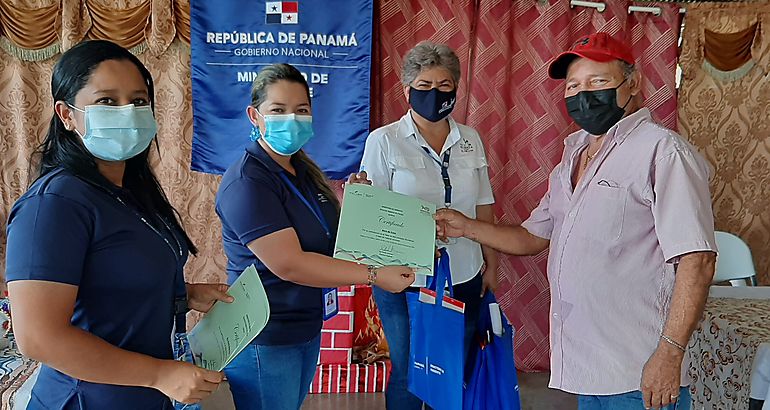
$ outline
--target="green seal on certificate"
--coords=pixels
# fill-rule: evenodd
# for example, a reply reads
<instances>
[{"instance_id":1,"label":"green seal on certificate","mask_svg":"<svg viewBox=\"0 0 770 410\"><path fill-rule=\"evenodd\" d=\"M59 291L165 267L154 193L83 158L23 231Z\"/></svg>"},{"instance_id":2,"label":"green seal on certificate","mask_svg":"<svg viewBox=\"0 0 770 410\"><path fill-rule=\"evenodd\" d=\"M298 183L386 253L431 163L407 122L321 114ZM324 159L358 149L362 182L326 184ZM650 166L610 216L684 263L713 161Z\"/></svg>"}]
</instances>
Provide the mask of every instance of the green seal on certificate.
<instances>
[{"instance_id":1,"label":"green seal on certificate","mask_svg":"<svg viewBox=\"0 0 770 410\"><path fill-rule=\"evenodd\" d=\"M419 199L372 186L361 184L346 184L334 254L335 258L375 266L402 265L417 268L416 274L433 275L433 266L435 254L436 226L433 216L436 210L436 205Z\"/></svg>"}]
</instances>

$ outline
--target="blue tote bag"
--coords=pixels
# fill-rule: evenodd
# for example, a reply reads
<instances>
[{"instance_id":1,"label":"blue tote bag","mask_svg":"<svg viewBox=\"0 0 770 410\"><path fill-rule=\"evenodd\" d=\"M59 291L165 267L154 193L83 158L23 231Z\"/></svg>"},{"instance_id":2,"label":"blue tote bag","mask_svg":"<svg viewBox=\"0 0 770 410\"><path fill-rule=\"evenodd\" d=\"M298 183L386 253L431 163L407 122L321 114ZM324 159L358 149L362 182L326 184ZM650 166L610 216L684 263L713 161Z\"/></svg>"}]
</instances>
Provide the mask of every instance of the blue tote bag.
<instances>
[{"instance_id":1,"label":"blue tote bag","mask_svg":"<svg viewBox=\"0 0 770 410\"><path fill-rule=\"evenodd\" d=\"M476 346L470 350L466 379L466 386L463 402L463 410L521 410L517 376L513 353L513 328L501 314L503 335L499 336L493 333L489 304L495 302L494 296L491 292L487 292L481 306L476 341L471 345Z\"/></svg>"},{"instance_id":2,"label":"blue tote bag","mask_svg":"<svg viewBox=\"0 0 770 410\"><path fill-rule=\"evenodd\" d=\"M463 394L464 352L464 304L452 298L453 293L449 265L449 256L442 247L435 271L435 275L427 288L422 288L419 293L407 293L407 298L410 320L410 368L408 374L408 390L435 410L461 410ZM448 285L449 297L444 295L445 284Z\"/></svg>"}]
</instances>

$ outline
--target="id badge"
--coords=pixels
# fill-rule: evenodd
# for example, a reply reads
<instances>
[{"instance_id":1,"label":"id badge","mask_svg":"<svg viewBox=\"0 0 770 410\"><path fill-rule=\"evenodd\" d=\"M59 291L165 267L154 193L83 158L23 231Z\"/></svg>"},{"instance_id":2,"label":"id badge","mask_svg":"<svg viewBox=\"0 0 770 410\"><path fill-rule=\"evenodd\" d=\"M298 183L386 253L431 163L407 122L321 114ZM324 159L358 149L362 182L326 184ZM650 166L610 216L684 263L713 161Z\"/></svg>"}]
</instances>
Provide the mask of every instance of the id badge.
<instances>
[{"instance_id":1,"label":"id badge","mask_svg":"<svg viewBox=\"0 0 770 410\"><path fill-rule=\"evenodd\" d=\"M323 298L324 311L323 320L327 320L337 315L338 311L338 288L323 288L322 292Z\"/></svg>"}]
</instances>

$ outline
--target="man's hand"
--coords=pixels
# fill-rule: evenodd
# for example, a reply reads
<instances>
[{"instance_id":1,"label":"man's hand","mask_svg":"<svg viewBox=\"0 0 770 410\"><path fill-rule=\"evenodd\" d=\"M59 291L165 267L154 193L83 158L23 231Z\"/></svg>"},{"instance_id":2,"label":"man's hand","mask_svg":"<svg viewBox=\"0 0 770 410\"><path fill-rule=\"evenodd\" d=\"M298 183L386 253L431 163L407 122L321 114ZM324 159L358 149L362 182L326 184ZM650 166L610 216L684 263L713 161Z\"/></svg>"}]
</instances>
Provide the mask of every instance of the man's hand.
<instances>
[{"instance_id":1,"label":"man's hand","mask_svg":"<svg viewBox=\"0 0 770 410\"><path fill-rule=\"evenodd\" d=\"M197 284L186 284L188 299L188 308L205 313L210 309L216 301L222 301L230 304L234 299L225 292L229 289L229 285L223 284L195 283Z\"/></svg>"},{"instance_id":2,"label":"man's hand","mask_svg":"<svg viewBox=\"0 0 770 410\"><path fill-rule=\"evenodd\" d=\"M674 403L678 400L680 389L682 361L685 353L661 339L660 344L644 366L642 374L641 387L645 409L656 409L663 408Z\"/></svg>"},{"instance_id":3,"label":"man's hand","mask_svg":"<svg viewBox=\"0 0 770 410\"><path fill-rule=\"evenodd\" d=\"M672 298L663 333L675 343L685 347L703 314L704 307L714 273L716 254L710 251L689 253L681 256L676 274ZM650 408L661 408L677 401L680 390L681 367L685 351L661 337L657 348L644 367L641 386L645 407Z\"/></svg>"},{"instance_id":4,"label":"man's hand","mask_svg":"<svg viewBox=\"0 0 770 410\"><path fill-rule=\"evenodd\" d=\"M436 228L437 230L437 237L446 243L447 238L454 238L466 236L471 220L463 214L455 210L443 208L437 210L434 218L437 222Z\"/></svg>"},{"instance_id":5,"label":"man's hand","mask_svg":"<svg viewBox=\"0 0 770 410\"><path fill-rule=\"evenodd\" d=\"M490 263L486 262L485 263L482 269L482 287L480 296L483 297L487 291L495 292L498 286L498 266L496 260L494 263Z\"/></svg>"}]
</instances>

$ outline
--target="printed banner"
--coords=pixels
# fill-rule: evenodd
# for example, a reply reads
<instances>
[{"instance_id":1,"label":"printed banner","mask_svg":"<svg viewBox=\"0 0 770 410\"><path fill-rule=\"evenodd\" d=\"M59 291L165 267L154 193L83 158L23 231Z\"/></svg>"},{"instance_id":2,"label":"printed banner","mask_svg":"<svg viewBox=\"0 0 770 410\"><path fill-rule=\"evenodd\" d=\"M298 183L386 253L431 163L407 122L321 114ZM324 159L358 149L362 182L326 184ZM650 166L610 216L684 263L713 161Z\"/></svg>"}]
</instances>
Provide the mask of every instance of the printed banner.
<instances>
[{"instance_id":1,"label":"printed banner","mask_svg":"<svg viewBox=\"0 0 770 410\"><path fill-rule=\"evenodd\" d=\"M221 174L243 151L249 140L251 125L245 111L250 102L251 83L262 67L276 63L289 63L298 68L306 78L311 89L314 137L304 149L332 179L344 179L351 172L357 171L369 127L371 46L373 0L281 1L249 0L223 0L219 1L191 0L191 50L193 105L193 139L191 168L196 171Z\"/></svg>"}]
</instances>

